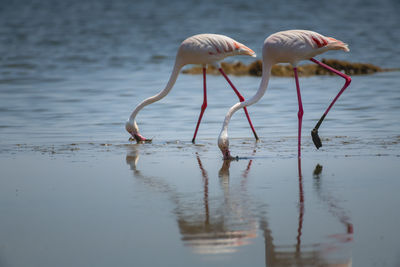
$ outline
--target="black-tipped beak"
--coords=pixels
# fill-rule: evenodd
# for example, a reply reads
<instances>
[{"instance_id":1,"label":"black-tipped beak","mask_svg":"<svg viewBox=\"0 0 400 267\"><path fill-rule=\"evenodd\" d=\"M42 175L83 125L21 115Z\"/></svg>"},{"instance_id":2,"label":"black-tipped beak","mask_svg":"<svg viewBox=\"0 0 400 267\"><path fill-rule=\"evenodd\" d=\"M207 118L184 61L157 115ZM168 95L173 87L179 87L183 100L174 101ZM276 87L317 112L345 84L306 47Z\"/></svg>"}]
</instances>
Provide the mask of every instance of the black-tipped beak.
<instances>
[{"instance_id":1,"label":"black-tipped beak","mask_svg":"<svg viewBox=\"0 0 400 267\"><path fill-rule=\"evenodd\" d=\"M129 139L129 141L134 141L135 139L137 143L151 143L152 141L152 139L148 139L137 133L134 133Z\"/></svg>"}]
</instances>

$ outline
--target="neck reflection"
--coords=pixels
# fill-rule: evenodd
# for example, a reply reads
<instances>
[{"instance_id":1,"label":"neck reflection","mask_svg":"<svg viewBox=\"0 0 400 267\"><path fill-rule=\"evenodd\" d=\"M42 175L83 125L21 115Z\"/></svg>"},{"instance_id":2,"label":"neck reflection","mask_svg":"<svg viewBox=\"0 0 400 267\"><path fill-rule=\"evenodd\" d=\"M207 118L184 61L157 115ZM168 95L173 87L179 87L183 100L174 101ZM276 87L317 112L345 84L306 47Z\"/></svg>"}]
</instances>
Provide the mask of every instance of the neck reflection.
<instances>
[{"instance_id":1,"label":"neck reflection","mask_svg":"<svg viewBox=\"0 0 400 267\"><path fill-rule=\"evenodd\" d=\"M229 169L231 163L228 161L224 161L218 173L219 181L219 190L214 190L210 193L210 184L214 184L217 180L210 180L208 172L198 152L196 156L197 165L200 171L201 179L201 189L194 193L179 192L173 184L168 184L166 179L159 177L153 177L142 174L138 167L140 146L131 146L126 157L126 161L132 171L135 178L140 180L144 184L159 192L168 194L169 198L175 205L174 212L183 244L191 249L194 253L203 254L210 254L233 253L237 251L239 247L249 244L252 239L256 237L258 226L256 217L252 214L246 190L243 190L243 182L238 185L230 185ZM251 167L251 159L246 166L241 179L246 179Z\"/></svg>"},{"instance_id":2,"label":"neck reflection","mask_svg":"<svg viewBox=\"0 0 400 267\"><path fill-rule=\"evenodd\" d=\"M203 199L204 221L196 220L188 213L178 219L178 222L182 236L182 239L185 245L191 247L195 253L204 254L210 254L231 253L236 252L239 247L249 244L251 239L256 237L257 233L257 221L254 215L250 211L250 207L247 206L247 196L239 185L239 188L231 187L229 170L231 165L231 161L223 161L222 165L218 173L220 189L219 194L209 194L209 176L198 153L196 155L197 163L202 177L203 187ZM249 164L246 168L248 173L250 169Z\"/></svg>"}]
</instances>

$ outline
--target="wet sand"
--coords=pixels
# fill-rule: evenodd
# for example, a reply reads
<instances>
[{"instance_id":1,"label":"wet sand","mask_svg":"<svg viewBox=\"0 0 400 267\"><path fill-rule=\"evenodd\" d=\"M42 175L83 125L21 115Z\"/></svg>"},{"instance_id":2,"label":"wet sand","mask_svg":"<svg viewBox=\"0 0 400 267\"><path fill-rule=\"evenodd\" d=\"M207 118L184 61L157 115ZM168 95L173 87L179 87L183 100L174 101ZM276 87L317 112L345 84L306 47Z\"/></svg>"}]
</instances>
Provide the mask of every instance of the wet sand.
<instances>
[{"instance_id":1,"label":"wet sand","mask_svg":"<svg viewBox=\"0 0 400 267\"><path fill-rule=\"evenodd\" d=\"M380 265L395 266L399 263L398 252L400 237L397 230L400 220L398 210L400 182L398 178L400 171L399 136L391 136L383 141L379 139L359 139L347 136L331 136L323 138L324 146L317 152L309 138L304 137L303 160L298 162L295 149L296 137L264 138L257 144L251 139L231 139L232 150L240 157L239 161L223 162L213 139L200 139L196 145L178 140L156 140L151 144L78 142L72 143L4 145L0 153L0 163L2 174L0 197L2 220L0 225L1 249L0 261L2 266L187 266L309 266L364 266Z\"/></svg>"}]
</instances>

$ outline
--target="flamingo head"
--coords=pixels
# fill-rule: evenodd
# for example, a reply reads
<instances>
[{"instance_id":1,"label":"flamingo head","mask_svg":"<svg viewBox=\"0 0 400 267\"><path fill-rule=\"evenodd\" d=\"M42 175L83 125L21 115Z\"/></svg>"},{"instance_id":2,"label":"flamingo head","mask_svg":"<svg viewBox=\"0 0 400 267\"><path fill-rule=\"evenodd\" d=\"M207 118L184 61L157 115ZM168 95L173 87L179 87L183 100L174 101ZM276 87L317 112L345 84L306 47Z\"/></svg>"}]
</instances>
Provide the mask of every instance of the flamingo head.
<instances>
[{"instance_id":1,"label":"flamingo head","mask_svg":"<svg viewBox=\"0 0 400 267\"><path fill-rule=\"evenodd\" d=\"M142 136L139 132L138 125L137 127L136 121L130 122L132 121L127 121L125 125L125 128L131 135L130 141L133 141L133 139L137 141L137 143L144 142L150 142L153 140L149 139L148 139Z\"/></svg>"},{"instance_id":2,"label":"flamingo head","mask_svg":"<svg viewBox=\"0 0 400 267\"><path fill-rule=\"evenodd\" d=\"M230 155L229 146L229 140L226 132L222 132L219 137L218 140L218 146L220 149L223 155L223 159L226 160L230 160L234 158Z\"/></svg>"}]
</instances>

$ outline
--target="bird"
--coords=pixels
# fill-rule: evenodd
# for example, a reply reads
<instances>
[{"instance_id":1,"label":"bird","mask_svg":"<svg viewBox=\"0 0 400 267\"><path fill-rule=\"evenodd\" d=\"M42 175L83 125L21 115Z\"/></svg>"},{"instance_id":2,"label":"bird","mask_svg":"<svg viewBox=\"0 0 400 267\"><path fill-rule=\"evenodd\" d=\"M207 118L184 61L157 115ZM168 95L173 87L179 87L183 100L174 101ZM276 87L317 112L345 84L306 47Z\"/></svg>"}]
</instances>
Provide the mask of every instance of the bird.
<instances>
[{"instance_id":1,"label":"bird","mask_svg":"<svg viewBox=\"0 0 400 267\"><path fill-rule=\"evenodd\" d=\"M256 94L247 100L233 105L226 114L221 131L218 138L218 145L222 153L224 160L233 159L229 150L228 127L229 122L234 113L241 108L249 106L255 103L261 99L266 91L271 73L271 69L274 64L281 63L290 63L293 68L297 94L298 106L298 158L301 158L301 137L302 119L304 112L301 97L297 68L299 61L308 60L345 79L345 84L330 104L314 128L311 132L312 140L318 150L322 145L321 140L318 134L318 130L322 122L336 101L345 90L351 84L351 77L315 59L314 57L330 50L342 50L346 52L350 51L347 44L334 38L325 36L316 32L308 30L287 30L274 33L267 37L264 42L262 52L262 76L260 84Z\"/></svg>"},{"instance_id":2,"label":"bird","mask_svg":"<svg viewBox=\"0 0 400 267\"><path fill-rule=\"evenodd\" d=\"M139 111L146 106L160 100L168 94L171 90L176 81L182 67L188 64L198 64L202 65L203 73L203 102L198 120L192 140L192 143L195 143L197 132L207 105L206 72L207 65L212 65L216 67L232 88L241 102L245 100L230 80L221 67L219 62L225 58L230 56L241 55L256 57L256 53L251 49L243 44L227 36L218 34L197 34L186 39L181 43L177 52L175 62L172 73L165 88L157 94L146 99L136 106L125 125L127 132L131 135L130 140L135 139L138 143L143 142L150 142L153 140L145 138L141 135L135 119ZM257 141L258 138L246 108L244 110L248 121L255 137Z\"/></svg>"}]
</instances>

